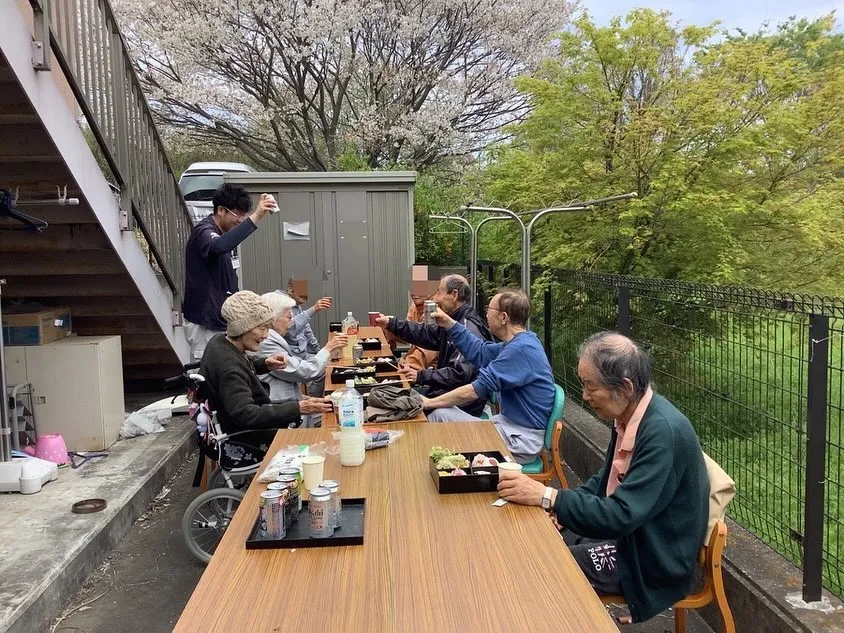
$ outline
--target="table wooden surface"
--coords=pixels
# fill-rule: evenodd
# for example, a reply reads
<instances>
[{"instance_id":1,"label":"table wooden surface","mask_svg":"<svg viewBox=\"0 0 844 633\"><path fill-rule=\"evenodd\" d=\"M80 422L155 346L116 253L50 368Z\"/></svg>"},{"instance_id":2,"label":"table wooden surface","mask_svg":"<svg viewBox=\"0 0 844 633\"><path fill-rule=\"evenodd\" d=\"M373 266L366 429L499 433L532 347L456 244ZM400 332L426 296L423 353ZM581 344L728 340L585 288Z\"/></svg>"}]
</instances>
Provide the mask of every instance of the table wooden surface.
<instances>
[{"instance_id":1,"label":"table wooden surface","mask_svg":"<svg viewBox=\"0 0 844 633\"><path fill-rule=\"evenodd\" d=\"M256 517L259 495L266 487L254 480L234 519L174 629L174 633L288 632L401 633L489 633L494 632L617 633L617 629L542 509L513 504L494 508L495 493L439 495L429 474L428 453L433 444L460 450L506 450L490 422L473 423L398 425L406 434L390 447L369 452L362 467L341 467L337 455L327 458L324 477L340 480L342 497L366 497L365 544L360 546L266 550L245 550L244 542ZM329 429L280 430L269 454L286 445L317 442L331 438Z\"/></svg>"}]
</instances>

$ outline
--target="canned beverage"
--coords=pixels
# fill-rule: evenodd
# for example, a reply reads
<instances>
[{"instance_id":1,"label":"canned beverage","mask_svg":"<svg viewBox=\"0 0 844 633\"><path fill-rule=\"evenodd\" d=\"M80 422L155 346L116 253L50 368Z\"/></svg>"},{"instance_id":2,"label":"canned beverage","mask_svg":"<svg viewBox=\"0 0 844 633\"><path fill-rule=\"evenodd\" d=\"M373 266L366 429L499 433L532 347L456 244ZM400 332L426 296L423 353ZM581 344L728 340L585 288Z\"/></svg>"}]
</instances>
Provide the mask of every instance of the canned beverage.
<instances>
[{"instance_id":1,"label":"canned beverage","mask_svg":"<svg viewBox=\"0 0 844 633\"><path fill-rule=\"evenodd\" d=\"M341 509L340 486L339 482L335 480L326 480L319 484L319 488L324 488L331 493L332 505L333 524L335 530L341 528Z\"/></svg>"},{"instance_id":2,"label":"canned beverage","mask_svg":"<svg viewBox=\"0 0 844 633\"><path fill-rule=\"evenodd\" d=\"M352 355L353 361L357 361L363 359L363 348L361 344L355 344L352 349Z\"/></svg>"},{"instance_id":3,"label":"canned beverage","mask_svg":"<svg viewBox=\"0 0 844 633\"><path fill-rule=\"evenodd\" d=\"M260 531L262 536L271 539L280 539L286 537L286 531L284 523L284 491L278 490L267 490L261 493L260 506Z\"/></svg>"},{"instance_id":4,"label":"canned beverage","mask_svg":"<svg viewBox=\"0 0 844 633\"><path fill-rule=\"evenodd\" d=\"M301 511L302 505L301 497L299 493L297 478L291 475L280 475L277 482L273 482L287 488L290 494L292 512L293 512L292 520L297 522L299 512Z\"/></svg>"},{"instance_id":5,"label":"canned beverage","mask_svg":"<svg viewBox=\"0 0 844 633\"><path fill-rule=\"evenodd\" d=\"M433 315L437 308L437 302L430 300L426 300L424 304L424 311L423 315L424 323L430 325L435 323Z\"/></svg>"},{"instance_id":6,"label":"canned beverage","mask_svg":"<svg viewBox=\"0 0 844 633\"><path fill-rule=\"evenodd\" d=\"M309 506L310 538L327 538L333 535L334 531L333 518L333 505L330 491L319 487L311 491Z\"/></svg>"},{"instance_id":7,"label":"canned beverage","mask_svg":"<svg viewBox=\"0 0 844 633\"><path fill-rule=\"evenodd\" d=\"M302 494L304 485L303 482L303 475L301 469L294 467L281 468L277 477L277 481L281 479L282 476L291 476L295 477L298 483L298 490L300 495Z\"/></svg>"},{"instance_id":8,"label":"canned beverage","mask_svg":"<svg viewBox=\"0 0 844 633\"><path fill-rule=\"evenodd\" d=\"M284 518L285 528L289 529L292 523L297 517L298 512L296 505L298 502L298 491L296 491L296 482L292 478L290 482L283 482L279 481L268 483L267 490L275 490L282 491L284 500Z\"/></svg>"}]
</instances>

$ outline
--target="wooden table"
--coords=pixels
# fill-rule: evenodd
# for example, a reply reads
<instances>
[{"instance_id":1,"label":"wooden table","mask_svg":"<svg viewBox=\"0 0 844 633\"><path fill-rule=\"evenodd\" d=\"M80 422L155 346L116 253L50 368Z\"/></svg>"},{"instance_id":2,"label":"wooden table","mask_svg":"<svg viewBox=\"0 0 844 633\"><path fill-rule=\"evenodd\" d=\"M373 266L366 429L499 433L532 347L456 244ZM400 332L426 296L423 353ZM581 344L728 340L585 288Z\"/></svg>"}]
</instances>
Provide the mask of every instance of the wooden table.
<instances>
[{"instance_id":1,"label":"wooden table","mask_svg":"<svg viewBox=\"0 0 844 633\"><path fill-rule=\"evenodd\" d=\"M398 425L406 434L392 446L369 452L362 467L342 468L336 456L327 458L325 476L340 480L344 497L366 497L365 542L364 546L286 550L245 550L244 542L256 516L259 494L266 487L254 481L176 626L173 633L291 632L396 633L516 633L617 633L617 629L541 508L511 505L492 507L496 493L438 495L428 470L428 452L434 444L461 450L506 450L491 423L458 423L454 424ZM331 437L328 429L280 430L269 454L285 445L317 442Z\"/></svg>"}]
</instances>

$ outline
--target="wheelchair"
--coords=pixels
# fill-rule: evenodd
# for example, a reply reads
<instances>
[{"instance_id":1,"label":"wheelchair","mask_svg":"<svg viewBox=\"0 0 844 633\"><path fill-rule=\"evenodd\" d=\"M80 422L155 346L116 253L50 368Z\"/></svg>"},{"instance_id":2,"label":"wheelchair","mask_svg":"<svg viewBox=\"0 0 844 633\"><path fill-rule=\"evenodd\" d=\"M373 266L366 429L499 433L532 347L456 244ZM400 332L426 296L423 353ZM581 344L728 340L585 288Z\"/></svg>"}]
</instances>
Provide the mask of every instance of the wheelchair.
<instances>
[{"instance_id":1,"label":"wheelchair","mask_svg":"<svg viewBox=\"0 0 844 633\"><path fill-rule=\"evenodd\" d=\"M184 366L182 375L166 380L164 388L171 390L177 387L186 388L189 405L189 415L196 425L196 437L199 453L193 486L199 487L207 457L218 465L209 477L206 490L190 503L183 516L181 526L184 539L191 554L204 564L208 563L231 522L244 496L245 491L261 464L265 453L258 448L231 439L248 432L224 433L219 426L204 377L195 371L199 363Z\"/></svg>"}]
</instances>

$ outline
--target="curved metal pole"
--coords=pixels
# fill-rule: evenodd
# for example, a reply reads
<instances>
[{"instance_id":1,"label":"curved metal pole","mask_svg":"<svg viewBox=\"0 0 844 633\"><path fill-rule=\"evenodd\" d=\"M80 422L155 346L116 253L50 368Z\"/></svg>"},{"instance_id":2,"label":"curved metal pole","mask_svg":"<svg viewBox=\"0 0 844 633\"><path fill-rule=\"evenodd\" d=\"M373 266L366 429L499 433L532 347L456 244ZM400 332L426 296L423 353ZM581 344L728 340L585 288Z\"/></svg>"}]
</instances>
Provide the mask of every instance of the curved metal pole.
<instances>
[{"instance_id":1,"label":"curved metal pole","mask_svg":"<svg viewBox=\"0 0 844 633\"><path fill-rule=\"evenodd\" d=\"M510 216L492 216L482 219L475 227L465 218L458 216L433 214L429 216L432 219L456 221L468 227L471 233L470 246L470 278L473 306L476 302L477 296L478 256L479 245L478 240L480 229L487 222L495 220L509 220ZM474 307L478 310L478 305Z\"/></svg>"},{"instance_id":2,"label":"curved metal pole","mask_svg":"<svg viewBox=\"0 0 844 633\"><path fill-rule=\"evenodd\" d=\"M475 240L470 263L472 294L473 292L473 304L477 304L478 270L479 244L480 230L484 224L491 221L506 220L512 219L508 216L490 216L481 220L475 228ZM475 309L479 310L480 306L475 305Z\"/></svg>"},{"instance_id":3,"label":"curved metal pole","mask_svg":"<svg viewBox=\"0 0 844 633\"><path fill-rule=\"evenodd\" d=\"M481 207L470 205L460 206L460 210L475 211L491 213L500 213L516 221L520 226L522 234L521 246L522 252L522 287L524 287L525 275L525 270L524 266L527 238L526 226L521 218L514 212L508 209L497 207Z\"/></svg>"}]
</instances>

